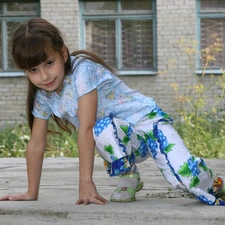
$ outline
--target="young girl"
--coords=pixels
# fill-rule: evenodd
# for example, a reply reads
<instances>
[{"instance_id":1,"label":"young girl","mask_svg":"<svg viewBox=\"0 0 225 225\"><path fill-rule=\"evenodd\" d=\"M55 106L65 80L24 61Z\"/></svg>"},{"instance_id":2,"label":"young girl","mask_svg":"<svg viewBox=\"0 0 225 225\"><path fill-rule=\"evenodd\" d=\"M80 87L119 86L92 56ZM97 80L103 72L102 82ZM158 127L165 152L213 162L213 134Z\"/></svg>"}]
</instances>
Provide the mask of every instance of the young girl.
<instances>
[{"instance_id":1,"label":"young girl","mask_svg":"<svg viewBox=\"0 0 225 225\"><path fill-rule=\"evenodd\" d=\"M130 202L135 200L135 194L142 189L143 185L136 164L145 160L151 156L167 181L175 188L190 192L199 200L210 205L225 205L218 195L225 193L224 181L210 170L203 160L191 155L172 126L172 119L158 107L152 98L146 97L136 91L129 88L119 78L114 75L114 71L93 53L85 51L78 51L70 55L65 45L60 31L53 25L41 18L35 18L24 24L17 29L12 39L12 55L17 67L25 71L28 77L27 113L29 126L31 130L31 137L27 147L28 192L22 194L12 195L7 195L0 200L37 200L38 196L44 152L46 147L46 138L48 130L48 121L51 116L63 130L70 131L71 126L78 129L79 169L79 198L75 204L87 204L91 203L104 204L109 202L98 194L92 179L95 147L104 160L107 171L110 176L120 176L120 181L118 186L109 201L124 202Z\"/></svg>"}]
</instances>

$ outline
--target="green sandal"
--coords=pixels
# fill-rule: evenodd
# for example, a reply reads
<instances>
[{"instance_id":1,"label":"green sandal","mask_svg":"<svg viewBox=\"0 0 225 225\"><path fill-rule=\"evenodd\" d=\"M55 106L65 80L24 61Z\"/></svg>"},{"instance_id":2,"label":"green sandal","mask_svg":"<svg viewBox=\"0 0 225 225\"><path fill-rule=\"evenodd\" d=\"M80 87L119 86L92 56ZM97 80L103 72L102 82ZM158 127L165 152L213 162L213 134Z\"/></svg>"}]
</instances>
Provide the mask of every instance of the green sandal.
<instances>
[{"instance_id":1,"label":"green sandal","mask_svg":"<svg viewBox=\"0 0 225 225\"><path fill-rule=\"evenodd\" d=\"M135 194L143 188L143 183L140 178L140 175L138 174L128 174L130 175L125 175L120 177L127 178L134 178L138 179L138 183L136 188L135 189L131 187L119 187L115 190L110 199L111 202L132 202L136 200ZM113 198L113 194L118 193L123 193L121 192L126 192L129 196L129 197L124 199L120 198Z\"/></svg>"}]
</instances>

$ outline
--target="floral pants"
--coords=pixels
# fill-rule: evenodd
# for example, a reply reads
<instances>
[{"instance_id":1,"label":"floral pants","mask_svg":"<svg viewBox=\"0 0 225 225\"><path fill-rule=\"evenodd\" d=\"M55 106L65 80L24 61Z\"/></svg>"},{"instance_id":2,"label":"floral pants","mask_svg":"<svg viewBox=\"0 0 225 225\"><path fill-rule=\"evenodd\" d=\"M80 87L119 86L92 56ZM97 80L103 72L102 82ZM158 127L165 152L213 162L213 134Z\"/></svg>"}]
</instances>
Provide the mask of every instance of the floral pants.
<instances>
[{"instance_id":1,"label":"floral pants","mask_svg":"<svg viewBox=\"0 0 225 225\"><path fill-rule=\"evenodd\" d=\"M167 181L172 185L174 189L178 189L191 192L199 200L210 205L225 205L225 201L215 196L223 190L223 180L215 174L207 166L203 159L191 155L182 140L172 126L172 119L157 106L152 112L147 115L134 126L132 126L127 122L114 117L113 115L104 118L97 121L93 130L96 147L98 152L104 160L107 171L110 176L120 175L122 173L129 172L132 166L145 160L150 156L151 156Z\"/></svg>"}]
</instances>

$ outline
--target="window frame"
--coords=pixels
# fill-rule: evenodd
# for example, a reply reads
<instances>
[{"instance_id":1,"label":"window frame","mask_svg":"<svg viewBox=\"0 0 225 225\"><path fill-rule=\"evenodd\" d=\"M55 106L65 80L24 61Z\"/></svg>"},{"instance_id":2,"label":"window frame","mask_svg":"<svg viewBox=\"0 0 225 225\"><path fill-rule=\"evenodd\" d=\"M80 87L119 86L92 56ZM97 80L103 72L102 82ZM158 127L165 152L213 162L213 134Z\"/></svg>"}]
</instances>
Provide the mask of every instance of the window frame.
<instances>
[{"instance_id":1,"label":"window frame","mask_svg":"<svg viewBox=\"0 0 225 225\"><path fill-rule=\"evenodd\" d=\"M204 18L225 18L225 11L224 13L220 12L212 12L214 13L208 12L204 12L202 13L200 12L201 8L201 0L196 0L196 30L197 42L199 43L197 46L197 52L200 52L201 50L201 19ZM223 74L223 71L220 69L207 69L203 72L205 72L205 74L210 74L219 75ZM200 55L198 54L196 58L196 74L202 74L203 70L199 68L201 67Z\"/></svg>"},{"instance_id":2,"label":"window frame","mask_svg":"<svg viewBox=\"0 0 225 225\"><path fill-rule=\"evenodd\" d=\"M117 65L121 62L122 62L121 40L118 39L121 37L122 32L120 22L123 19L130 20L141 19L139 20L146 19L151 19L153 24L153 70L149 70L145 69L141 70L120 70L116 68L119 72L120 75L156 75L157 73L157 42L156 21L156 0L151 0L152 2L152 9L153 13L149 15L150 14L138 15L127 14L125 15L120 14L114 15L105 15L101 14L89 15L83 15L84 9L84 4L83 4L85 0L79 0L80 26L80 45L81 49L85 49L86 48L85 43L85 20L89 20L93 21L101 19L115 19L116 21L116 32L117 36L115 41L116 43L116 53ZM116 7L120 7L120 4L121 0L115 0L116 2Z\"/></svg>"},{"instance_id":3,"label":"window frame","mask_svg":"<svg viewBox=\"0 0 225 225\"><path fill-rule=\"evenodd\" d=\"M23 71L17 70L19 71L8 72L10 71L4 71L4 67L5 69L7 67L6 63L7 63L8 44L7 43L6 36L7 38L6 31L7 30L6 23L9 22L20 22L28 20L34 18L34 16L30 15L26 16L12 15L2 15L4 16L0 16L0 21L2 25L1 27L2 39L2 59L3 71L0 71L0 78L3 77L14 77L23 76L25 75ZM38 3L38 9L36 18L40 16L40 1L38 0L6 0L1 2L3 7L2 11L6 10L6 6L5 3L19 2L24 3Z\"/></svg>"}]
</instances>

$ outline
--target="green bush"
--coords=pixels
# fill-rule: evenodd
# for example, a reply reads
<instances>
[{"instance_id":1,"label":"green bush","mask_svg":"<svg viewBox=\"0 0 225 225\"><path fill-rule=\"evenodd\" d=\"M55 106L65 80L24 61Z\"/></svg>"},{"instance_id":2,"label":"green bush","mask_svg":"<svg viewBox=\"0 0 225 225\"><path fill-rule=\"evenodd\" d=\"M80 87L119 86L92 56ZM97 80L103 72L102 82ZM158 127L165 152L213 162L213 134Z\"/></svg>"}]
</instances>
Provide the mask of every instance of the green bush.
<instances>
[{"instance_id":1,"label":"green bush","mask_svg":"<svg viewBox=\"0 0 225 225\"><path fill-rule=\"evenodd\" d=\"M177 43L181 50L187 54L188 64L192 72L189 76L191 79L195 77L195 83L191 85L187 82L181 87L175 82L170 82L169 85L174 91L174 96L175 102L174 106L182 122L179 122L174 125L176 129L184 141L191 153L197 156L208 158L225 158L225 137L224 133L225 129L224 112L220 105L224 104L225 94L225 73L223 69L221 69L222 73L221 75L206 74L206 70L210 70L210 66L216 59L216 57L223 47L221 40L214 34L212 34L211 39L212 41L207 48L197 51L196 42L193 42L193 46L186 45L184 40L177 41ZM194 61L197 55L201 56L202 74L196 74ZM209 90L213 88L215 90L219 90L220 93L208 96ZM175 61L170 60L174 65ZM208 100L209 96L213 101ZM207 78L208 82L204 82Z\"/></svg>"},{"instance_id":2,"label":"green bush","mask_svg":"<svg viewBox=\"0 0 225 225\"><path fill-rule=\"evenodd\" d=\"M8 126L0 132L0 157L24 157L25 153L25 149L27 144L29 140L29 131L27 126L23 124L19 124L14 128L8 127Z\"/></svg>"},{"instance_id":3,"label":"green bush","mask_svg":"<svg viewBox=\"0 0 225 225\"><path fill-rule=\"evenodd\" d=\"M26 123L16 124L13 128L7 127L0 132L0 157L25 157L26 147L30 137L30 132ZM62 156L69 157L78 157L77 138L77 132L73 132L71 135L65 132L64 131L61 135L52 133L48 133L48 143L45 154L45 157L64 157ZM55 130L57 129L55 124L50 123L50 129Z\"/></svg>"},{"instance_id":4,"label":"green bush","mask_svg":"<svg viewBox=\"0 0 225 225\"><path fill-rule=\"evenodd\" d=\"M193 155L205 158L216 158L225 159L225 148L224 150L225 142L225 137L224 133L225 129L225 121L222 117L221 119L212 118L212 116L199 115L199 120L197 124L198 127L196 129L196 125L193 120L189 121L179 122L175 122L174 126L177 131L190 151Z\"/></svg>"}]
</instances>

